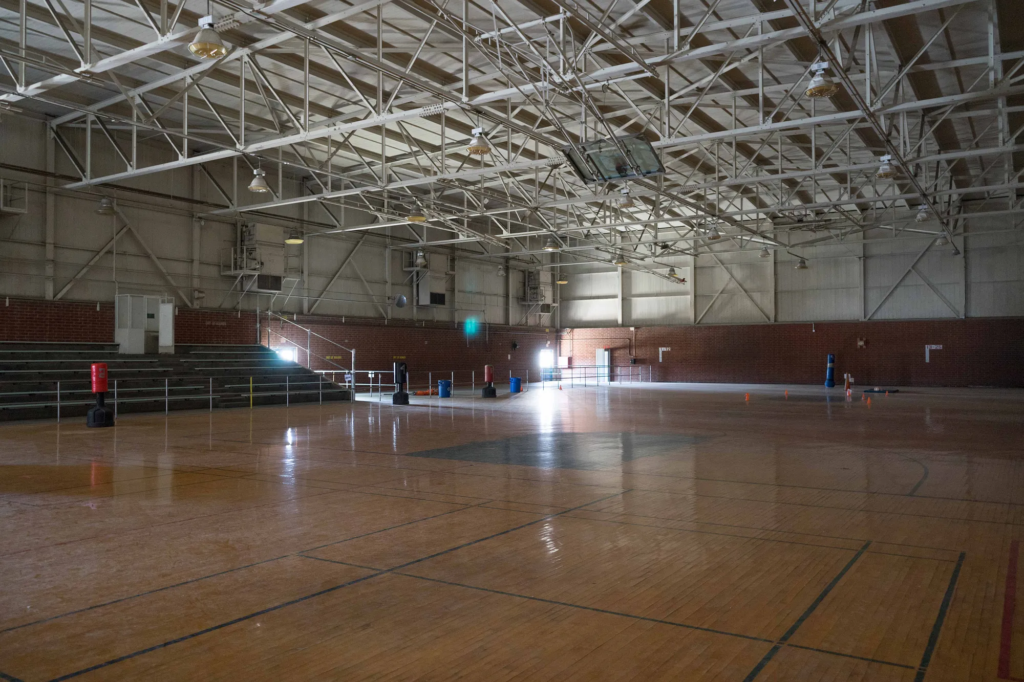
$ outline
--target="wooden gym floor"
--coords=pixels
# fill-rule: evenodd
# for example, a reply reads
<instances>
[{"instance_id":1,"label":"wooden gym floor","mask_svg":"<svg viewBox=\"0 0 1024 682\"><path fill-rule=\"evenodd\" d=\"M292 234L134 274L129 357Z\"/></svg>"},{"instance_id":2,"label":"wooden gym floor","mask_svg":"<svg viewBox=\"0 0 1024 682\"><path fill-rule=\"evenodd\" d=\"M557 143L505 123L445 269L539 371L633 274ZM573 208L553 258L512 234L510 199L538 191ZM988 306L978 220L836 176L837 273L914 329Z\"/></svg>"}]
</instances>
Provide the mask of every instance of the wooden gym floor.
<instances>
[{"instance_id":1,"label":"wooden gym floor","mask_svg":"<svg viewBox=\"0 0 1024 682\"><path fill-rule=\"evenodd\" d=\"M0 425L0 680L558 680L911 681L1024 679L1024 608L1018 609L1020 540L1024 532L1024 391L911 390L862 402L813 387L770 387L657 385L653 387L541 390L495 401L418 399L408 408L368 402L123 417L114 429L86 430L84 420Z\"/></svg>"}]
</instances>

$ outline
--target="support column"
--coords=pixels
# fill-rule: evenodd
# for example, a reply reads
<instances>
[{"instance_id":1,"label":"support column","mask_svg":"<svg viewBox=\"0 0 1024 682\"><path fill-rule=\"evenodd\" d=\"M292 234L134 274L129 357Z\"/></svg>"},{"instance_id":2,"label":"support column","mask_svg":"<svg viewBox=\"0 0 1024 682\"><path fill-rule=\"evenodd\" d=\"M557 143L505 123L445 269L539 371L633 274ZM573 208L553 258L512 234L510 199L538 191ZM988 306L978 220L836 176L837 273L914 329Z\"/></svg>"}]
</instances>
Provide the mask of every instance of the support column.
<instances>
[{"instance_id":1,"label":"support column","mask_svg":"<svg viewBox=\"0 0 1024 682\"><path fill-rule=\"evenodd\" d=\"M55 256L55 195L53 191L54 181L51 175L46 178L45 205L45 243L44 296L46 300L54 300ZM55 171L55 144L52 132L47 125L46 148L46 170L51 174Z\"/></svg>"}]
</instances>

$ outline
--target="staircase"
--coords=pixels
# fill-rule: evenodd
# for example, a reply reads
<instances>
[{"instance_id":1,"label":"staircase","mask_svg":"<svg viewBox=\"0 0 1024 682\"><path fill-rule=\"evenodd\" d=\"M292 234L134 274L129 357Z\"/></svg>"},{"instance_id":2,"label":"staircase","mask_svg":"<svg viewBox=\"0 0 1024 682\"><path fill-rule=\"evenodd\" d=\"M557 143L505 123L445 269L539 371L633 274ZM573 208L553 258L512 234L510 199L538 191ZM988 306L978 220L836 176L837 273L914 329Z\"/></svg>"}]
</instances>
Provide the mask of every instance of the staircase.
<instances>
[{"instance_id":1,"label":"staircase","mask_svg":"<svg viewBox=\"0 0 1024 682\"><path fill-rule=\"evenodd\" d=\"M351 399L350 391L295 363L281 360L275 352L260 345L178 345L174 355L141 356L119 355L116 344L23 342L19 343L0 343L0 421L83 416L95 402L91 389L90 365L96 361L108 364L109 390L106 404L116 404L118 413L250 406L250 381L253 406Z\"/></svg>"}]
</instances>

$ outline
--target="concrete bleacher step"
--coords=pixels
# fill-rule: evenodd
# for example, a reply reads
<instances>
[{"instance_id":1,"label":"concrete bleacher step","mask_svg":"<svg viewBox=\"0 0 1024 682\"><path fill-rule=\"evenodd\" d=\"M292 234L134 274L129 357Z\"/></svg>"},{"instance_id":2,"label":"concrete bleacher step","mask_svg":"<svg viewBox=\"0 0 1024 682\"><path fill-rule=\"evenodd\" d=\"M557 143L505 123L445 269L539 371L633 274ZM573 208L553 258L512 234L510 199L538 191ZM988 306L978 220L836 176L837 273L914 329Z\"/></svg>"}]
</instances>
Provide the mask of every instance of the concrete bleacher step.
<instances>
[{"instance_id":1,"label":"concrete bleacher step","mask_svg":"<svg viewBox=\"0 0 1024 682\"><path fill-rule=\"evenodd\" d=\"M245 407L250 405L250 379L252 383L252 405L265 405L347 400L351 398L348 390L301 366L281 359L274 351L258 345L180 345L174 355L128 356L118 354L115 344L0 343L0 421L57 417L56 388L60 384L60 418L83 416L94 402L90 381L90 365L98 361L107 363L110 382L108 405L113 401L116 385L118 413L190 409Z\"/></svg>"}]
</instances>

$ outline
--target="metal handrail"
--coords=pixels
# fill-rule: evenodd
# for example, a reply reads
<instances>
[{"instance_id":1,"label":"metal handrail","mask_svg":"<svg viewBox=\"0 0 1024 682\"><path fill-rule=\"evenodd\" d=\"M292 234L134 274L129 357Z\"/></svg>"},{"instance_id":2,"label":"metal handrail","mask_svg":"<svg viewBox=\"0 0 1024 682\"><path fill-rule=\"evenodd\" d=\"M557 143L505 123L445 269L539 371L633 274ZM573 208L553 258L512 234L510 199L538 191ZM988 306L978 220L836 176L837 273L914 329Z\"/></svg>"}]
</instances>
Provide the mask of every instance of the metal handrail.
<instances>
[{"instance_id":1,"label":"metal handrail","mask_svg":"<svg viewBox=\"0 0 1024 682\"><path fill-rule=\"evenodd\" d=\"M351 371L355 371L355 350L348 348L293 321L289 320L285 317L267 310L268 324L267 328L268 334L268 348L270 338L268 333L275 333L281 338L299 348L303 348L292 340L281 334L272 330L269 325L270 317L273 316L296 327L307 332L307 347L304 349L307 354L307 368L312 369L310 358L314 356L341 369L346 369L332 361L315 354L311 350L311 336L315 336L343 350L348 351L351 355Z\"/></svg>"}]
</instances>

